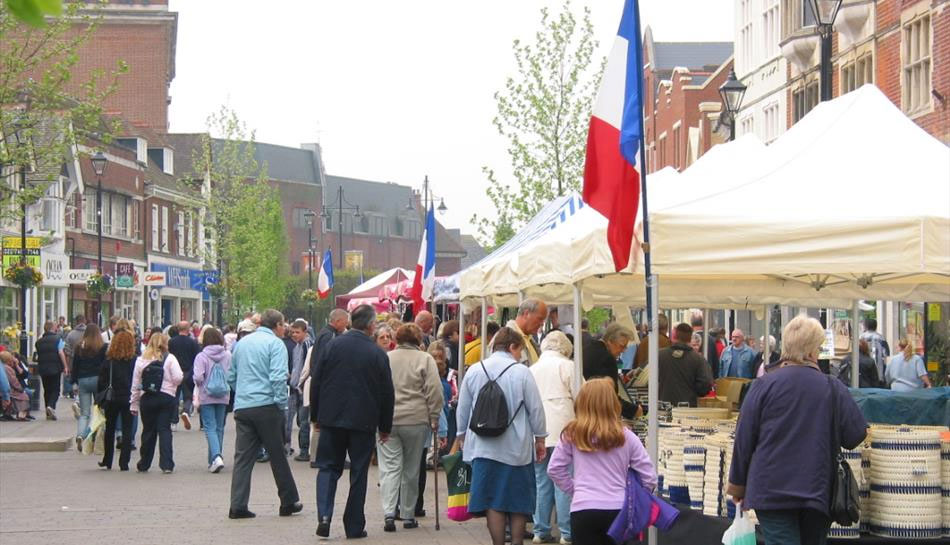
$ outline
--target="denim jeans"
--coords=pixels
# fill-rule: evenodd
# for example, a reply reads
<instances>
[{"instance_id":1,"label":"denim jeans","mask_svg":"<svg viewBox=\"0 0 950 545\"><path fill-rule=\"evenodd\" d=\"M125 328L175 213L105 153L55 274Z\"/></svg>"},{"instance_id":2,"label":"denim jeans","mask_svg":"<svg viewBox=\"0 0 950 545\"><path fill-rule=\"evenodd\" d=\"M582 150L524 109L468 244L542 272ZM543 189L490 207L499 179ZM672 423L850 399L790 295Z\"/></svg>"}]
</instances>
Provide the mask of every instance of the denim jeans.
<instances>
[{"instance_id":1,"label":"denim jeans","mask_svg":"<svg viewBox=\"0 0 950 545\"><path fill-rule=\"evenodd\" d=\"M200 405L199 410L200 415L208 445L208 464L210 465L215 458L222 455L224 429L226 420L226 414L227 404L218 404L212 404Z\"/></svg>"},{"instance_id":2,"label":"denim jeans","mask_svg":"<svg viewBox=\"0 0 950 545\"><path fill-rule=\"evenodd\" d=\"M79 378L76 382L78 385L78 391L80 410L80 417L77 424L77 436L84 438L88 435L91 416L91 411L95 395L98 385L98 376Z\"/></svg>"},{"instance_id":3,"label":"denim jeans","mask_svg":"<svg viewBox=\"0 0 950 545\"><path fill-rule=\"evenodd\" d=\"M135 438L138 434L139 418L136 414L136 416L130 416L131 424L131 435L129 439L130 443L130 446L134 447L135 443ZM117 420L117 430L125 429L122 426L123 420L123 416L120 414ZM121 431L119 436L121 437Z\"/></svg>"},{"instance_id":4,"label":"denim jeans","mask_svg":"<svg viewBox=\"0 0 950 545\"><path fill-rule=\"evenodd\" d=\"M830 519L820 511L810 509L760 510L756 509L756 514L767 545L824 545L827 541L827 533L830 526Z\"/></svg>"},{"instance_id":5,"label":"denim jeans","mask_svg":"<svg viewBox=\"0 0 950 545\"><path fill-rule=\"evenodd\" d=\"M536 536L551 536L551 515L552 511L556 506L557 524L560 532L560 536L566 540L571 540L570 508L572 498L554 485L547 473L548 463L553 452L554 447L548 447L545 458L542 462L534 464L537 494L536 511L533 517L534 521L534 532Z\"/></svg>"},{"instance_id":6,"label":"denim jeans","mask_svg":"<svg viewBox=\"0 0 950 545\"><path fill-rule=\"evenodd\" d=\"M288 407L285 413L285 420L284 441L286 445L292 445L293 429L295 421L298 426L298 445L300 452L309 452L310 444L310 432L309 407L303 406L303 398L301 393L295 389L290 389L288 399Z\"/></svg>"}]
</instances>

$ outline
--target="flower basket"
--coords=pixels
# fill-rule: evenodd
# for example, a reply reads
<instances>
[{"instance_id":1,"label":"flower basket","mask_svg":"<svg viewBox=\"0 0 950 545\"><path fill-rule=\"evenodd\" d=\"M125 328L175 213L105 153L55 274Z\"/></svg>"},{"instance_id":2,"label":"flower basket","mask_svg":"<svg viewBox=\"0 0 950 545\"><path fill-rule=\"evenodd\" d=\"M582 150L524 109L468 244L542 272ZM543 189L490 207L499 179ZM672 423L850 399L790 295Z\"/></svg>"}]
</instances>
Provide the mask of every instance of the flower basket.
<instances>
[{"instance_id":1,"label":"flower basket","mask_svg":"<svg viewBox=\"0 0 950 545\"><path fill-rule=\"evenodd\" d=\"M87 293L94 296L97 296L109 293L114 290L114 283L111 276L97 273L92 275L87 279L86 286Z\"/></svg>"},{"instance_id":2,"label":"flower basket","mask_svg":"<svg viewBox=\"0 0 950 545\"><path fill-rule=\"evenodd\" d=\"M307 289L302 292L301 296L301 300L309 304L314 304L318 303L320 299L318 292L312 289Z\"/></svg>"},{"instance_id":3,"label":"flower basket","mask_svg":"<svg viewBox=\"0 0 950 545\"><path fill-rule=\"evenodd\" d=\"M7 267L4 272L4 278L14 284L21 288L30 288L41 284L43 280L43 276L41 272L35 268L22 262L18 262Z\"/></svg>"}]
</instances>

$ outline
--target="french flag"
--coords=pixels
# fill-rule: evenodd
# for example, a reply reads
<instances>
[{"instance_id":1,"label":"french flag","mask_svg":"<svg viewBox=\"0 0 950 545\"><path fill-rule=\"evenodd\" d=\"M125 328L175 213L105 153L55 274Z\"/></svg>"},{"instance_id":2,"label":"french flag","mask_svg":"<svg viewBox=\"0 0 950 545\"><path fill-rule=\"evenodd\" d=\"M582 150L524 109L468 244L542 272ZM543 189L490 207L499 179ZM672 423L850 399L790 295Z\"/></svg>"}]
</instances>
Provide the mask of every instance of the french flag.
<instances>
[{"instance_id":1,"label":"french flag","mask_svg":"<svg viewBox=\"0 0 950 545\"><path fill-rule=\"evenodd\" d=\"M317 282L318 296L319 294L320 299L325 299L331 292L334 282L332 259L332 255L331 250L327 249L324 255L322 263L319 270Z\"/></svg>"},{"instance_id":2,"label":"french flag","mask_svg":"<svg viewBox=\"0 0 950 545\"><path fill-rule=\"evenodd\" d=\"M425 228L422 239L419 256L416 267L411 290L411 295L414 305L414 311L417 313L424 309L425 301L431 299L435 277L435 261L436 239L434 209L430 206L426 216Z\"/></svg>"},{"instance_id":3,"label":"french flag","mask_svg":"<svg viewBox=\"0 0 950 545\"><path fill-rule=\"evenodd\" d=\"M640 193L640 172L637 158L642 137L642 47L637 0L626 0L617 36L609 55L599 92L593 110L589 128L584 174L583 199L608 219L607 239L617 271L624 270L629 262Z\"/></svg>"}]
</instances>

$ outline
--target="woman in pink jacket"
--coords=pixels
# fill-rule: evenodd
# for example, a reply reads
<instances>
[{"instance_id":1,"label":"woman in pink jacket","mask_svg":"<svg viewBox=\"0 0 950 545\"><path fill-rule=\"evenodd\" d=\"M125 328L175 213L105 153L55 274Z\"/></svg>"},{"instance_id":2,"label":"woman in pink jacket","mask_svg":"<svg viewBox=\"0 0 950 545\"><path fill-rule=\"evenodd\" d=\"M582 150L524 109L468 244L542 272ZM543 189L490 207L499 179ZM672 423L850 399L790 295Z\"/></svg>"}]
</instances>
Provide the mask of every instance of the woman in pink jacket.
<instances>
[{"instance_id":1,"label":"woman in pink jacket","mask_svg":"<svg viewBox=\"0 0 950 545\"><path fill-rule=\"evenodd\" d=\"M140 460L137 465L138 472L147 472L151 466L157 441L160 449L159 465L163 473L167 474L172 472L174 468L171 426L177 415L177 389L183 378L183 373L176 357L168 352L168 336L161 333L153 333L145 350L137 360L134 367L131 394L131 413L134 417L141 412L143 428L141 439ZM153 363L160 364L162 369L161 380L153 382L151 370L146 369Z\"/></svg>"}]
</instances>

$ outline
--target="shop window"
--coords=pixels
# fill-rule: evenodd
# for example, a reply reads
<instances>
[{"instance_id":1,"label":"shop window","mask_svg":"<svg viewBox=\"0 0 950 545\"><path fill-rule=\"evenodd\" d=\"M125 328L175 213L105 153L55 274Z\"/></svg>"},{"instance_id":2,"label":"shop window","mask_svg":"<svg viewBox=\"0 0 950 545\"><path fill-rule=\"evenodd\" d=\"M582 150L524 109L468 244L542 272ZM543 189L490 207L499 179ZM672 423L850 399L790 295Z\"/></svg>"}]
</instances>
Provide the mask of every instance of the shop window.
<instances>
[{"instance_id":1,"label":"shop window","mask_svg":"<svg viewBox=\"0 0 950 545\"><path fill-rule=\"evenodd\" d=\"M793 123L797 122L801 119L812 109L819 103L819 85L816 80L793 92Z\"/></svg>"},{"instance_id":2,"label":"shop window","mask_svg":"<svg viewBox=\"0 0 950 545\"><path fill-rule=\"evenodd\" d=\"M152 205L151 216L151 249L157 251L160 249L160 237L159 230L160 226L158 205Z\"/></svg>"}]
</instances>

